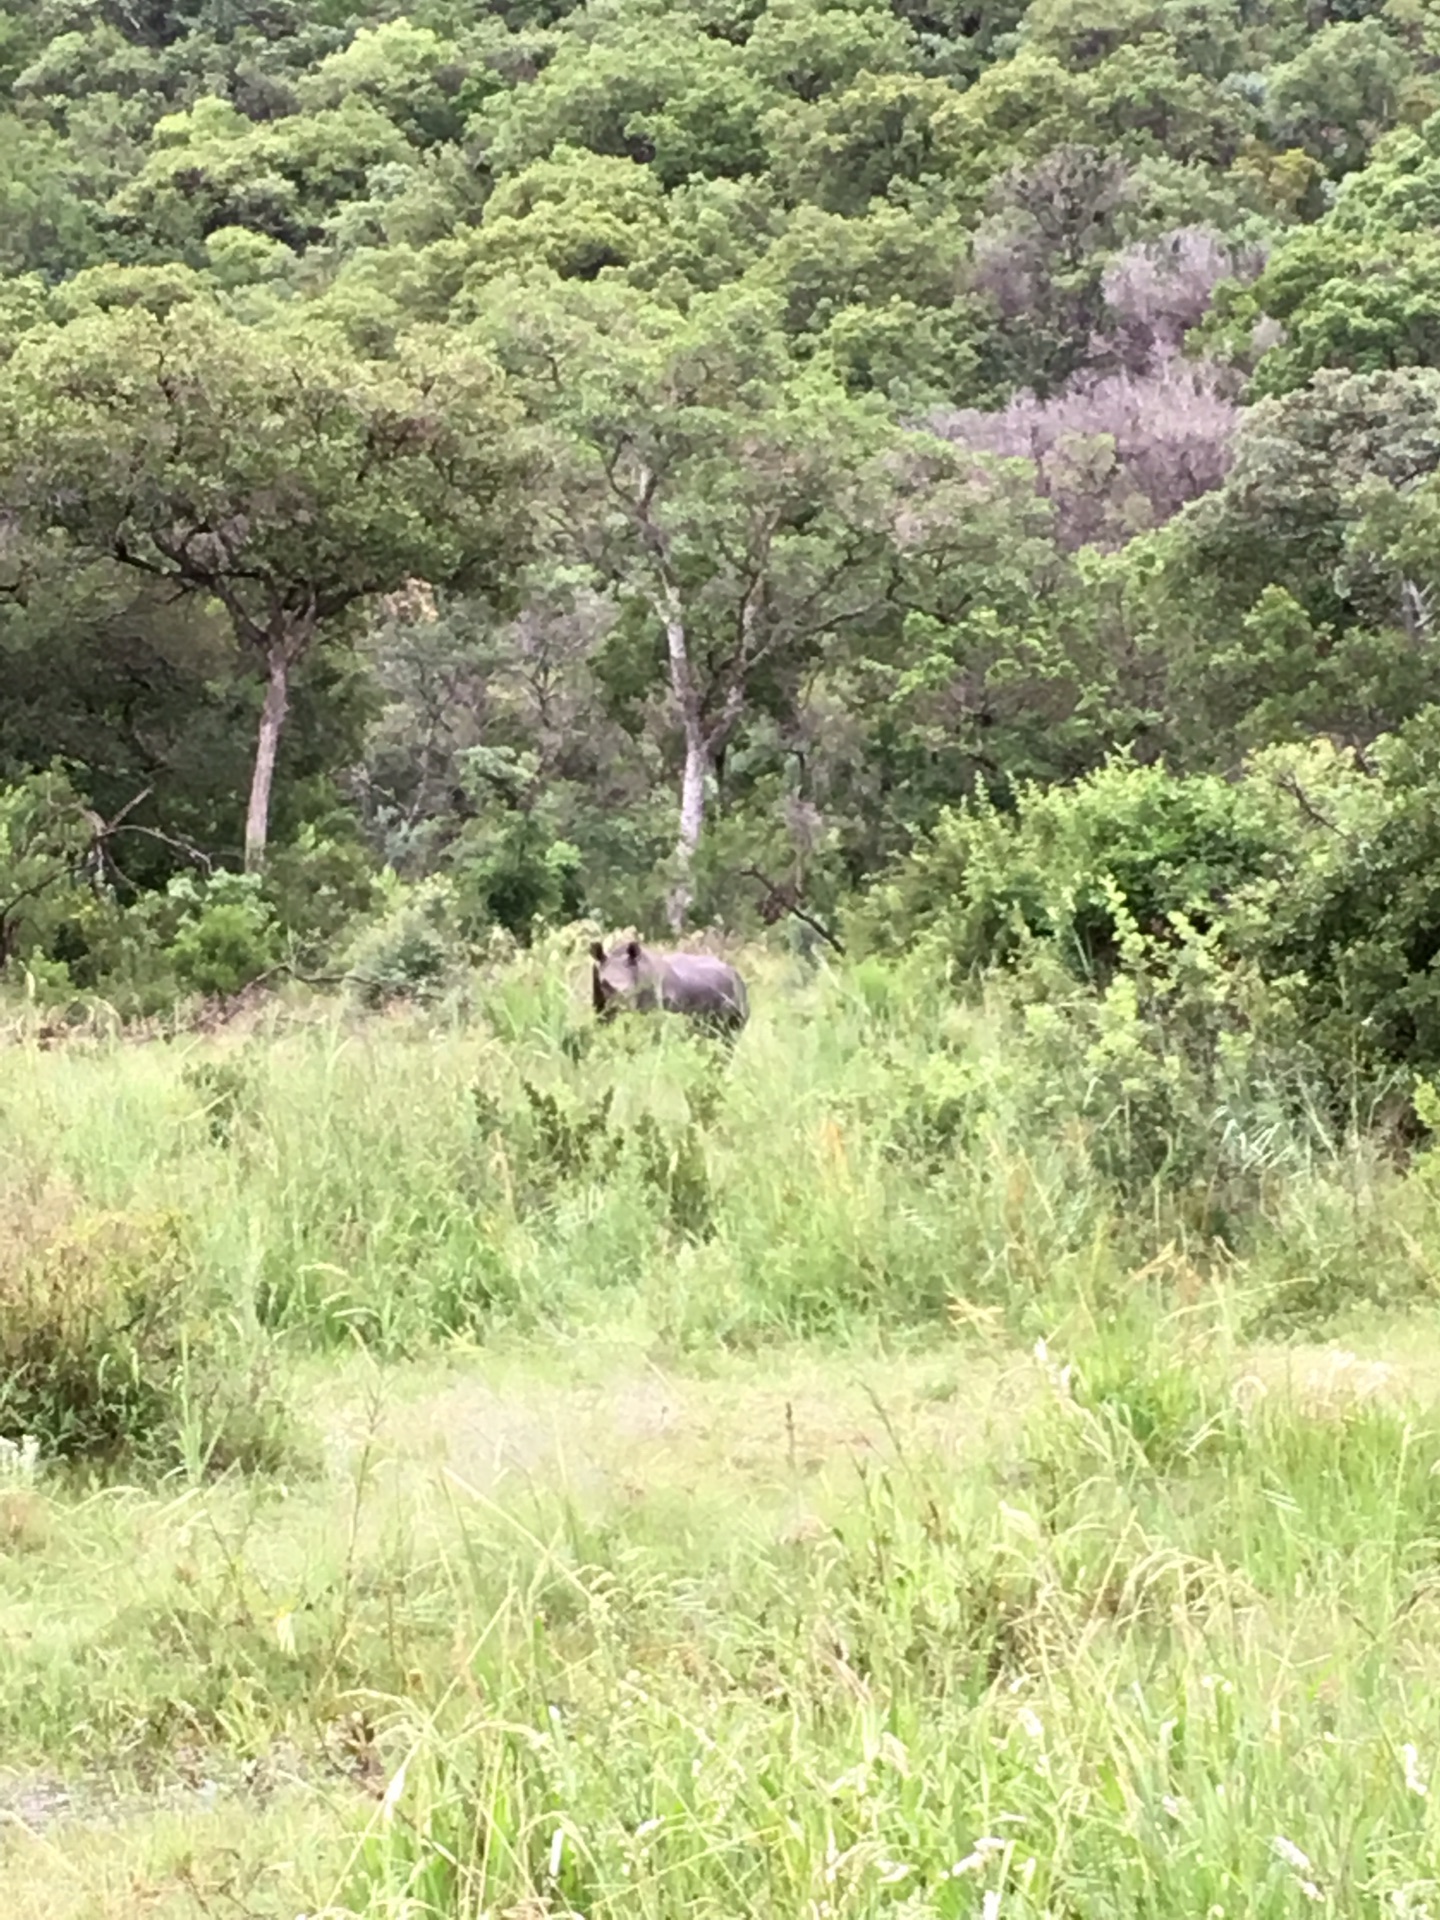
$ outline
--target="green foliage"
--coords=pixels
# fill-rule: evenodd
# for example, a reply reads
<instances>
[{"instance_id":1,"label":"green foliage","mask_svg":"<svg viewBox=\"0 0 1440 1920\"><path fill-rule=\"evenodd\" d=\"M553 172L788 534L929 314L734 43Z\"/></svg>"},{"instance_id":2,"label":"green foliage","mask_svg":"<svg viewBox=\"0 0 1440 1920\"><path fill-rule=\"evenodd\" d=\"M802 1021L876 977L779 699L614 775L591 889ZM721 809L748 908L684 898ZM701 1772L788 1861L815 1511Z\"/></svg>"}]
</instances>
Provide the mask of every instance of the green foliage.
<instances>
[{"instance_id":1,"label":"green foliage","mask_svg":"<svg viewBox=\"0 0 1440 1920\"><path fill-rule=\"evenodd\" d=\"M211 994L234 994L274 963L279 954L279 929L270 902L263 897L259 875L215 875L203 888L187 876L177 876L168 889L169 899L183 903L183 915L167 950L180 990Z\"/></svg>"},{"instance_id":2,"label":"green foliage","mask_svg":"<svg viewBox=\"0 0 1440 1920\"><path fill-rule=\"evenodd\" d=\"M115 563L221 604L240 649L249 650L266 679L244 836L247 868L264 864L274 767L295 673L313 652L321 622L337 623L364 599L401 588L413 574L496 589L525 551L521 487L527 463L513 404L494 364L475 350L421 337L385 368L361 368L343 350L258 334L199 301L180 303L157 315L142 305L82 316L67 327L22 340L0 383L0 422L9 500L36 536L59 530L96 563Z\"/></svg>"},{"instance_id":3,"label":"green foliage","mask_svg":"<svg viewBox=\"0 0 1440 1920\"><path fill-rule=\"evenodd\" d=\"M1274 926L1266 938L1277 967L1296 977L1295 999L1323 1057L1432 1072L1440 1054L1440 981L1433 963L1440 952L1440 899L1432 880L1440 815L1436 710L1432 705L1393 738L1378 743L1375 756L1382 801L1348 807L1329 829L1343 841L1304 890L1277 897ZM1315 807L1328 820L1330 799L1317 797Z\"/></svg>"},{"instance_id":4,"label":"green foliage","mask_svg":"<svg viewBox=\"0 0 1440 1920\"><path fill-rule=\"evenodd\" d=\"M41 1457L111 1467L121 1463L160 1467L178 1464L197 1443L209 1467L275 1468L285 1459L286 1423L261 1374L246 1372L242 1345L204 1296L180 1219L173 1214L79 1213L51 1225L42 1213L6 1217L0 1320L0 1434L37 1440Z\"/></svg>"},{"instance_id":5,"label":"green foliage","mask_svg":"<svg viewBox=\"0 0 1440 1920\"><path fill-rule=\"evenodd\" d=\"M357 937L348 955L347 977L362 1005L378 1008L394 1001L430 1001L452 984L463 951L454 922L454 892L446 881L436 878L411 889L393 881L382 889L386 912Z\"/></svg>"},{"instance_id":6,"label":"green foliage","mask_svg":"<svg viewBox=\"0 0 1440 1920\"><path fill-rule=\"evenodd\" d=\"M65 773L57 768L0 789L0 965L44 955L75 909L74 891L84 884L95 825Z\"/></svg>"},{"instance_id":7,"label":"green foliage","mask_svg":"<svg viewBox=\"0 0 1440 1920\"><path fill-rule=\"evenodd\" d=\"M438 993L462 947L576 920L838 923L892 861L920 843L905 922L950 921L967 976L1049 945L1105 1056L1149 1050L1198 975L1236 957L1231 898L1275 879L1227 842L1211 776L1272 745L1328 737L1367 752L1424 711L1440 547L1435 534L1437 31L1422 0L1240 9L1203 0L1044 0L970 10L924 0L617 0L411 9L218 1L86 6L0 7L0 254L0 491L13 518L0 545L0 783L9 791L63 763L75 804L119 825L85 886L47 879L3 937L40 998L143 1014L280 968L319 975L373 939L378 996ZM1111 839L1078 818L992 883L967 935L923 852L947 811L1094 774L1127 749L1176 776L1162 824L1126 795ZM450 885L439 925L373 889L379 868ZM1321 998L1360 990L1295 923L1295 970ZM1424 948L1419 903L1378 960L1357 930L1356 980ZM1340 1040L1298 988L1284 1003L1333 1063ZM1277 993L1279 959L1246 946L1244 961ZM1413 1049L1387 1013L1376 1062ZM264 887L232 890L239 848ZM1063 903L1059 861L1074 857L1078 891Z\"/></svg>"},{"instance_id":8,"label":"green foliage","mask_svg":"<svg viewBox=\"0 0 1440 1920\"><path fill-rule=\"evenodd\" d=\"M870 910L890 941L902 947L923 929L942 946L947 963L966 974L996 962L1013 963L1039 940L1048 943L1080 980L1108 982L1119 964L1130 923L1162 936L1180 921L1202 934L1236 888L1263 875L1273 852L1272 824L1248 792L1213 776L1178 779L1162 767L1136 767L1120 760L1069 788L1022 787L1015 795L1013 811L1001 812L983 794L943 820L930 840L906 862L897 880L875 896Z\"/></svg>"},{"instance_id":9,"label":"green foliage","mask_svg":"<svg viewBox=\"0 0 1440 1920\"><path fill-rule=\"evenodd\" d=\"M7 368L3 397L14 500L89 547L232 599L244 623L264 632L273 598L337 613L366 593L400 587L411 573L483 576L501 532L491 521L513 451L503 444L515 415L493 366L476 354L417 339L395 367L371 369L228 322L209 304L183 302L159 317L140 307L83 317L58 332L25 341ZM85 485L72 493L71 482L83 470Z\"/></svg>"},{"instance_id":10,"label":"green foliage","mask_svg":"<svg viewBox=\"0 0 1440 1920\"><path fill-rule=\"evenodd\" d=\"M563 925L578 918L583 902L577 883L582 854L572 843L556 838L544 814L514 810L468 822L450 850L446 865L456 887L465 928L477 932L498 926L527 942L537 921Z\"/></svg>"},{"instance_id":11,"label":"green foliage","mask_svg":"<svg viewBox=\"0 0 1440 1920\"><path fill-rule=\"evenodd\" d=\"M1076 1101L1063 1065L1082 1035L1088 1067L1080 1113L1106 1121L1095 1150L1116 1175L1191 1179L1198 1163L1223 1163L1230 1144L1245 1152L1246 1122L1212 1148L1205 1140L1216 1113L1254 1102L1284 1111L1304 1081L1343 1110L1381 1097L1400 1068L1430 1073L1440 1061L1440 1012L1433 967L1440 922L1434 889L1435 721L1430 709L1396 737L1379 742L1371 771L1327 747L1259 754L1239 782L1115 764L1067 789L1021 789L1009 814L981 799L948 816L866 908L870 938L899 946L917 938L958 972L1006 965L1031 1003L1031 1038L1055 1060L1040 1100L1057 1118ZM1098 997L1077 997L1076 982L1093 983Z\"/></svg>"},{"instance_id":12,"label":"green foliage","mask_svg":"<svg viewBox=\"0 0 1440 1920\"><path fill-rule=\"evenodd\" d=\"M203 265L202 242L217 229L241 225L295 249L322 239L327 218L348 200L359 198L373 168L405 162L410 152L403 135L381 110L356 92L336 107L257 126L223 99L201 98L192 109L162 118L155 127L150 155L141 171L114 196L109 211L123 231L133 235L158 257L180 257Z\"/></svg>"},{"instance_id":13,"label":"green foliage","mask_svg":"<svg viewBox=\"0 0 1440 1920\"><path fill-rule=\"evenodd\" d=\"M256 1077L251 1063L243 1058L197 1061L186 1067L182 1077L184 1085L202 1099L209 1136L219 1147L230 1145L247 1120L256 1116Z\"/></svg>"},{"instance_id":14,"label":"green foliage","mask_svg":"<svg viewBox=\"0 0 1440 1920\"><path fill-rule=\"evenodd\" d=\"M0 113L0 250L0 267L7 276L36 272L52 280L96 262L102 252L95 207L74 190L63 165L64 147L49 128L30 126L12 114Z\"/></svg>"},{"instance_id":15,"label":"green foliage","mask_svg":"<svg viewBox=\"0 0 1440 1920\"><path fill-rule=\"evenodd\" d=\"M354 98L374 102L411 140L423 145L452 141L461 134L468 113L485 89L468 71L469 65L457 44L408 19L390 20L373 28L360 26L347 46L327 55L298 88L302 104L313 111L339 108Z\"/></svg>"},{"instance_id":16,"label":"green foliage","mask_svg":"<svg viewBox=\"0 0 1440 1920\"><path fill-rule=\"evenodd\" d=\"M1306 149L1336 177L1361 167L1378 136L1397 121L1402 85L1412 63L1379 19L1337 20L1321 28L1292 59L1271 74L1265 103L1279 141Z\"/></svg>"},{"instance_id":17,"label":"green foliage","mask_svg":"<svg viewBox=\"0 0 1440 1920\"><path fill-rule=\"evenodd\" d=\"M272 852L265 871L263 898L273 906L274 917L286 935L304 947L326 952L357 920L371 911L377 899L374 871L365 850L348 831L333 835L311 820L306 822L289 842Z\"/></svg>"},{"instance_id":18,"label":"green foliage","mask_svg":"<svg viewBox=\"0 0 1440 1920\"><path fill-rule=\"evenodd\" d=\"M532 264L548 267L564 279L593 280L606 269L625 268L654 248L665 223L663 191L654 176L626 159L592 155L563 145L499 185L487 205L484 226L470 246L467 291L489 281L511 278Z\"/></svg>"},{"instance_id":19,"label":"green foliage","mask_svg":"<svg viewBox=\"0 0 1440 1920\"><path fill-rule=\"evenodd\" d=\"M1432 367L1417 367L1365 374L1322 370L1304 387L1249 408L1237 439L1234 464L1223 485L1186 509L1152 547L1143 591L1164 623L1177 708L1186 712L1191 760L1203 759L1205 742L1227 759L1235 731L1245 745L1323 733L1360 745L1409 719L1427 696L1419 641L1428 615L1385 545L1407 540L1402 519L1366 525L1373 504L1393 488L1405 497L1432 472L1440 448L1435 407L1440 378Z\"/></svg>"}]
</instances>

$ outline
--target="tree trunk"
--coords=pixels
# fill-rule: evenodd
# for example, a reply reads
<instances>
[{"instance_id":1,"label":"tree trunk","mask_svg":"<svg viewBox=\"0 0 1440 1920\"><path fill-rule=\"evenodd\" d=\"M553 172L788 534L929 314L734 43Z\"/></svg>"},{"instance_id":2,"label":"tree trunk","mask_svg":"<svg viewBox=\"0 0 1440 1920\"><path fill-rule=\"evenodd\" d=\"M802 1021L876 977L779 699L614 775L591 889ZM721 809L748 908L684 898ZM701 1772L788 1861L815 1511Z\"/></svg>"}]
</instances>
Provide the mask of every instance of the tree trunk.
<instances>
[{"instance_id":1,"label":"tree trunk","mask_svg":"<svg viewBox=\"0 0 1440 1920\"><path fill-rule=\"evenodd\" d=\"M672 934L680 935L693 898L693 868L704 825L707 775L710 771L710 754L690 665L684 617L677 592L671 587L666 596L665 622L672 691L681 715L685 744L679 826L675 856L677 875L669 897L667 915Z\"/></svg>"},{"instance_id":2,"label":"tree trunk","mask_svg":"<svg viewBox=\"0 0 1440 1920\"><path fill-rule=\"evenodd\" d=\"M669 898L668 917L671 930L677 937L682 931L693 897L693 867L704 824L708 759L703 738L687 726L684 765L682 777L679 829L676 848L677 877Z\"/></svg>"},{"instance_id":3,"label":"tree trunk","mask_svg":"<svg viewBox=\"0 0 1440 1920\"><path fill-rule=\"evenodd\" d=\"M267 682L262 708L246 819L244 864L247 872L261 872L265 862L272 790L278 747L288 709L290 660L289 650L282 642L272 642L266 653Z\"/></svg>"}]
</instances>

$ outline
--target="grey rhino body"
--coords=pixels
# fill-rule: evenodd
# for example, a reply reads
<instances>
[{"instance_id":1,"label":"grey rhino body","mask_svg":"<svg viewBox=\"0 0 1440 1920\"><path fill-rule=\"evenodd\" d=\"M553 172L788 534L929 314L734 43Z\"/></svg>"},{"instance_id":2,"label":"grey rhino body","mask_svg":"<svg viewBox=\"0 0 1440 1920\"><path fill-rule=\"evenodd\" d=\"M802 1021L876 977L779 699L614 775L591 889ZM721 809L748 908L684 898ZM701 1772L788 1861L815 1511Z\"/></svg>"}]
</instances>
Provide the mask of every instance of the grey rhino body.
<instances>
[{"instance_id":1,"label":"grey rhino body","mask_svg":"<svg viewBox=\"0 0 1440 1920\"><path fill-rule=\"evenodd\" d=\"M597 941L592 947L592 989L595 1012L606 1021L622 1009L675 1012L735 1034L748 1020L748 994L740 974L725 961L707 954L669 953L645 948L638 940L618 943L607 953Z\"/></svg>"}]
</instances>

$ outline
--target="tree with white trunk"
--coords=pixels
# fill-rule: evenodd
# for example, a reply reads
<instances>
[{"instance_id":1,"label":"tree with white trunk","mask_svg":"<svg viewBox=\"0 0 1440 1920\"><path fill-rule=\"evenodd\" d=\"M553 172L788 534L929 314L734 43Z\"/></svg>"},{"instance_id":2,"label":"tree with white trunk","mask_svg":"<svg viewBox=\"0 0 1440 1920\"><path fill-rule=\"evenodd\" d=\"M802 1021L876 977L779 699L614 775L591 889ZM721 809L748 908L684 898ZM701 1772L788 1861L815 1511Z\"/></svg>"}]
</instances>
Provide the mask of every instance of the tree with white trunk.
<instances>
[{"instance_id":1,"label":"tree with white trunk","mask_svg":"<svg viewBox=\"0 0 1440 1920\"><path fill-rule=\"evenodd\" d=\"M729 295L697 299L683 315L616 285L496 289L479 329L552 433L551 536L558 554L583 559L621 604L641 607L653 627L680 746L679 809L668 919L679 933L693 904L695 868L718 766L767 683L794 682L813 667L829 642L875 617L893 576L883 460L896 435L880 407L850 397L824 366L795 367L767 300Z\"/></svg>"}]
</instances>

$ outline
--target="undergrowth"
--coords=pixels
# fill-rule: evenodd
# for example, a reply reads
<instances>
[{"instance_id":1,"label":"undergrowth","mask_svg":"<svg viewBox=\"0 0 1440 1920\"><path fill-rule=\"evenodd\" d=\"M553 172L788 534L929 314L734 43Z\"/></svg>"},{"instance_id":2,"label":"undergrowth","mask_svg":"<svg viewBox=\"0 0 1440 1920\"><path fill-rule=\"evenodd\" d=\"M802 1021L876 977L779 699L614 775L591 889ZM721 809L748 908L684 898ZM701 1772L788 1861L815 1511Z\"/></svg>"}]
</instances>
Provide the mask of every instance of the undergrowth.
<instances>
[{"instance_id":1,"label":"undergrowth","mask_svg":"<svg viewBox=\"0 0 1440 1920\"><path fill-rule=\"evenodd\" d=\"M247 1911L414 1920L925 1916L1419 1914L1436 1911L1440 1850L1430 1786L1440 1735L1434 1655L1440 1423L1399 1372L1256 1344L1429 1300L1440 1242L1433 1163L1358 1127L1326 1127L1284 1088L1220 1077L1183 1158L1148 1150L1144 1059L1115 1040L1101 1060L1124 1099L1098 1106L1093 1030L1030 1018L998 992L967 1006L901 965L807 971L754 955L754 1018L733 1050L639 1018L598 1032L559 953L540 950L468 985L467 999L387 1016L284 1000L240 1032L141 1045L100 1035L49 1049L21 1029L0 1059L7 1366L0 1458L0 1700L9 1764L162 1781L197 1766L242 1795L276 1769L315 1786L305 1887L247 1896ZM536 1368L510 1400L489 1385L516 1356L623 1349L666 1380L666 1415L643 1446ZM336 1398L345 1367L436 1364L441 1351L471 1397L436 1415L436 1459L396 1441L424 1420L400 1405L385 1422ZM835 1430L814 1451L765 1373L798 1340L825 1374ZM480 1473L491 1419L531 1435L547 1417L588 1437L518 1448L519 1472ZM971 1417L944 1402L983 1375L996 1386ZM720 1384L687 1424L683 1402L712 1373Z\"/></svg>"},{"instance_id":2,"label":"undergrowth","mask_svg":"<svg viewBox=\"0 0 1440 1920\"><path fill-rule=\"evenodd\" d=\"M1119 1003L1092 1017L1010 1002L999 985L967 1006L912 963L816 971L753 954L756 1016L732 1052L666 1019L593 1025L575 957L558 939L478 980L469 1017L450 1004L386 1016L282 1002L249 1035L177 1036L162 1047L108 1040L8 1047L0 1080L0 1184L11 1194L46 1185L67 1195L59 1224L29 1226L11 1208L12 1271L63 1295L72 1285L70 1244L102 1215L116 1244L142 1242L163 1219L199 1282L192 1296L266 1339L412 1354L439 1340L623 1322L646 1325L672 1350L883 1330L892 1338L920 1337L958 1310L993 1315L1024 1341L1053 1325L1081 1298L1123 1304L1140 1269L1164 1290L1232 1286L1254 1329L1316 1328L1360 1304L1396 1307L1433 1295L1440 1256L1439 1188L1426 1152L1407 1163L1384 1135L1353 1120L1327 1123L1294 1085L1267 1081L1260 1057L1243 1073L1192 1072L1182 1049L1155 1044ZM173 1332L174 1260L146 1257L146 1313ZM112 1282L117 1299L133 1286L121 1259Z\"/></svg>"}]
</instances>

